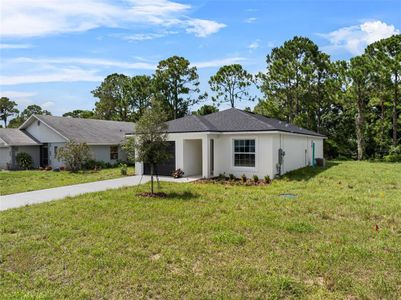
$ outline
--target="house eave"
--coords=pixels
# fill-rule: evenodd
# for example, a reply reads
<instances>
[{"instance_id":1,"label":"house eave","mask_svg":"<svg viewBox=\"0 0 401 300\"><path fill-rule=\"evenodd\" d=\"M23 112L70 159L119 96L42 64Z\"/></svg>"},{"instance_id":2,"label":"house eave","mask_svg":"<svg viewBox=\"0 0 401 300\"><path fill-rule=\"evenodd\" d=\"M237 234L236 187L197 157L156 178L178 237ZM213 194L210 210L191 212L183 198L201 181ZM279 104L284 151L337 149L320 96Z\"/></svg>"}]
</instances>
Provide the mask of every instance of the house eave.
<instances>
[{"instance_id":1,"label":"house eave","mask_svg":"<svg viewBox=\"0 0 401 300\"><path fill-rule=\"evenodd\" d=\"M242 130L220 131L217 130L213 131L212 130L206 131L169 131L166 133L171 134L178 134L193 133L214 134L239 134L237 133L246 134L256 134L254 133L261 134L265 133L284 134L299 135L315 137L325 139L327 139L327 137L323 135L306 133L293 132L289 131L279 130L275 129L273 130ZM130 135L135 135L135 133L134 133Z\"/></svg>"}]
</instances>

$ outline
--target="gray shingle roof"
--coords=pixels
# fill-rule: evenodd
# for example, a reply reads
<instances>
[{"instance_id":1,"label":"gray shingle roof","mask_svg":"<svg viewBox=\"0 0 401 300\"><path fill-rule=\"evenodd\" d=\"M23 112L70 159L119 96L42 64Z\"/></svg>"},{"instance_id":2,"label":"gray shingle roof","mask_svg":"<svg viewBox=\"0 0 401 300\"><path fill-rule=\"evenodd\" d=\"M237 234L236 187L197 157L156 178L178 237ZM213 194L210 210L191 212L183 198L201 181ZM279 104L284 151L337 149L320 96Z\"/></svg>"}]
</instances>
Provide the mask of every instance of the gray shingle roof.
<instances>
[{"instance_id":1,"label":"gray shingle roof","mask_svg":"<svg viewBox=\"0 0 401 300\"><path fill-rule=\"evenodd\" d=\"M54 129L67 139L82 143L104 145L120 144L124 139L126 134L134 131L134 123L126 122L86 119L40 115L35 115L35 117Z\"/></svg>"},{"instance_id":2,"label":"gray shingle roof","mask_svg":"<svg viewBox=\"0 0 401 300\"><path fill-rule=\"evenodd\" d=\"M40 143L23 131L15 128L0 128L0 146L1 146L3 140L6 144L3 146L23 146L40 145Z\"/></svg>"},{"instance_id":3,"label":"gray shingle roof","mask_svg":"<svg viewBox=\"0 0 401 300\"><path fill-rule=\"evenodd\" d=\"M324 137L324 136L316 132L301 128L276 119L268 118L264 116L253 113L243 111L235 108L230 109L214 113L204 116L188 116L167 122L168 126L168 132L171 133L198 132L239 132L262 131L277 131L300 134L318 136Z\"/></svg>"}]
</instances>

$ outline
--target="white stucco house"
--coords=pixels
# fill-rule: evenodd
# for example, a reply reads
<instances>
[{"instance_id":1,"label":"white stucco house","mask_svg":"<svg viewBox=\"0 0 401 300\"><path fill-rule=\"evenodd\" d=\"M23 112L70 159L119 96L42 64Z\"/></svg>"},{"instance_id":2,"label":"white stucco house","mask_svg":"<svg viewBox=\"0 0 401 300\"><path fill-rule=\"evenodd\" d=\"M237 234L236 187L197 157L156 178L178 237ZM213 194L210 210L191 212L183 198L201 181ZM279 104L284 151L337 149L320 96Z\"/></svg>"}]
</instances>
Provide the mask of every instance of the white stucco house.
<instances>
[{"instance_id":1,"label":"white stucco house","mask_svg":"<svg viewBox=\"0 0 401 300\"><path fill-rule=\"evenodd\" d=\"M80 143L87 143L91 151L92 158L97 161L102 161L114 164L119 161L126 161L126 155L121 148L121 144L125 137L126 133L133 131L134 124L129 122L125 122L85 119L40 115L33 115L17 129L0 129L0 169L13 169L17 168L15 158L18 152L26 152L30 154L34 162L34 167L44 166L50 166L57 168L64 166L64 162L57 160L57 150L64 146L67 141L73 140Z\"/></svg>"},{"instance_id":2,"label":"white stucco house","mask_svg":"<svg viewBox=\"0 0 401 300\"><path fill-rule=\"evenodd\" d=\"M168 137L171 154L171 159L158 166L157 174L162 175L170 175L172 171L179 168L183 170L186 176L201 176L207 178L223 174L227 175L232 174L238 177L244 174L248 177L256 175L262 178L267 175L273 178L299 168L311 165L313 160L317 158L323 158L323 142L326 137L318 133L311 131L274 119L233 108L203 116L188 116L167 122L168 126ZM146 164L136 163L136 174L149 174L150 168Z\"/></svg>"}]
</instances>

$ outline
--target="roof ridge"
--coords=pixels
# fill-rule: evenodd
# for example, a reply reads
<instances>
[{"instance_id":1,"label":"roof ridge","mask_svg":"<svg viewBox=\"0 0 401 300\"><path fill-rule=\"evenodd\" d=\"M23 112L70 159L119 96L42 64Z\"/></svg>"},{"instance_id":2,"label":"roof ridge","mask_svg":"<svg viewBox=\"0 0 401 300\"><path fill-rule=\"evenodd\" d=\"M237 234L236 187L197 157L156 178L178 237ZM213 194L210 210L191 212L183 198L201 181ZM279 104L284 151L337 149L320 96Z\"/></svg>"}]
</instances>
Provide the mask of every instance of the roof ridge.
<instances>
[{"instance_id":1,"label":"roof ridge","mask_svg":"<svg viewBox=\"0 0 401 300\"><path fill-rule=\"evenodd\" d=\"M266 124L273 127L271 124L264 122L263 121L259 119L255 116L256 114L251 112L247 112L239 109L235 109L237 110L243 114L247 115L251 117L264 125L266 125Z\"/></svg>"},{"instance_id":2,"label":"roof ridge","mask_svg":"<svg viewBox=\"0 0 401 300\"><path fill-rule=\"evenodd\" d=\"M59 116L38 114L32 114L36 117L42 117L59 118L73 120L77 120L94 121L110 122L125 123L135 124L134 122L128 121L109 120L98 119L86 118L80 118Z\"/></svg>"},{"instance_id":3,"label":"roof ridge","mask_svg":"<svg viewBox=\"0 0 401 300\"><path fill-rule=\"evenodd\" d=\"M216 129L214 125L209 122L209 121L204 118L205 116L194 115L194 117L198 119L207 130L212 130Z\"/></svg>"}]
</instances>

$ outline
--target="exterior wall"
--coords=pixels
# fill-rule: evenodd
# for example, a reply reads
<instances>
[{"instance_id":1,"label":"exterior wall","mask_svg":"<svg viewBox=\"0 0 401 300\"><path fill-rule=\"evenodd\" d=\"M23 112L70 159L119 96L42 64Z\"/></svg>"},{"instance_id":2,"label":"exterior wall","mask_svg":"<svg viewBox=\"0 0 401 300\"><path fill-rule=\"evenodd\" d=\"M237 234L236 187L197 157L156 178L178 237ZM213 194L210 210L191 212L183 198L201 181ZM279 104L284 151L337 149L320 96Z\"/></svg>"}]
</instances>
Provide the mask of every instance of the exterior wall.
<instances>
[{"instance_id":1,"label":"exterior wall","mask_svg":"<svg viewBox=\"0 0 401 300\"><path fill-rule=\"evenodd\" d=\"M244 174L249 178L256 174L260 179L267 175L271 177L273 176L272 167L272 147L273 139L271 134L259 134L255 133L254 135L248 134L222 134L214 138L215 151L214 158L215 163L214 166L214 175L224 174L227 175L232 174L237 177L239 177ZM238 167L234 166L234 139L255 139L255 167Z\"/></svg>"},{"instance_id":2,"label":"exterior wall","mask_svg":"<svg viewBox=\"0 0 401 300\"><path fill-rule=\"evenodd\" d=\"M127 156L125 152L121 149L120 145L119 148L118 159L110 159L110 149L111 145L99 145L93 146L95 145L91 145L89 146L92 156L92 158L97 161L102 161L114 164L118 163L120 161L125 161L127 160Z\"/></svg>"},{"instance_id":3,"label":"exterior wall","mask_svg":"<svg viewBox=\"0 0 401 300\"><path fill-rule=\"evenodd\" d=\"M54 169L62 167L66 166L64 165L66 164L62 161L57 160L56 155L55 146L58 149L62 148L65 144L64 142L60 142L56 143L49 143L48 146L48 151L49 165Z\"/></svg>"},{"instance_id":4,"label":"exterior wall","mask_svg":"<svg viewBox=\"0 0 401 300\"><path fill-rule=\"evenodd\" d=\"M186 176L198 175L202 174L202 139L195 139L193 140L183 140L183 169Z\"/></svg>"},{"instance_id":5,"label":"exterior wall","mask_svg":"<svg viewBox=\"0 0 401 300\"><path fill-rule=\"evenodd\" d=\"M307 166L312 164L312 142L315 142L315 158L323 158L323 138L313 137L294 134L278 133L255 133L233 134L235 133L219 134L195 133L184 133L170 134L168 140L176 142L176 169L180 168L185 172L185 176L198 175L202 169L202 177L218 176L219 174L232 175L239 177L244 174L249 178L256 174L260 179L267 175L272 179L280 173L277 168L278 160L278 152L281 147L285 152L284 160L281 169L281 174L300 168ZM234 166L234 139L255 139L255 167L238 167ZM211 149L210 151L211 140L214 140L214 167L211 166ZM143 174L143 167L142 163L136 163L136 170L137 174ZM203 167L200 169L200 163Z\"/></svg>"},{"instance_id":6,"label":"exterior wall","mask_svg":"<svg viewBox=\"0 0 401 300\"><path fill-rule=\"evenodd\" d=\"M107 163L115 164L121 161L127 161L127 156L126 154L119 145L119 151L118 160L110 160L110 147L112 146L106 145L98 145L94 146L90 145L89 147L93 159L97 161L103 161ZM48 143L49 159L49 165L51 165L53 169L58 168L65 166L65 162L57 160L55 150L55 146L59 149L63 147L66 143Z\"/></svg>"},{"instance_id":7,"label":"exterior wall","mask_svg":"<svg viewBox=\"0 0 401 300\"><path fill-rule=\"evenodd\" d=\"M284 150L285 154L281 168L281 175L294 170L308 166L312 165L312 143L315 143L315 158L323 158L323 138L281 133L283 134L275 134L273 140L273 164L274 176L279 175L279 171L277 168L279 157L278 153L280 148Z\"/></svg>"},{"instance_id":8,"label":"exterior wall","mask_svg":"<svg viewBox=\"0 0 401 300\"><path fill-rule=\"evenodd\" d=\"M30 134L36 139L42 143L58 143L66 142L66 140L61 136L51 129L45 124L43 122L39 122L35 120L27 129L26 127L26 131Z\"/></svg>"},{"instance_id":9,"label":"exterior wall","mask_svg":"<svg viewBox=\"0 0 401 300\"><path fill-rule=\"evenodd\" d=\"M11 168L11 147L0 147L0 169L8 169L10 166Z\"/></svg>"},{"instance_id":10,"label":"exterior wall","mask_svg":"<svg viewBox=\"0 0 401 300\"><path fill-rule=\"evenodd\" d=\"M16 159L16 157L18 153L22 153L24 152L29 154L32 158L33 162L33 166L34 168L38 168L40 163L40 150L39 146L14 146L10 149L12 149L11 155L12 159L12 168L17 168Z\"/></svg>"},{"instance_id":11,"label":"exterior wall","mask_svg":"<svg viewBox=\"0 0 401 300\"><path fill-rule=\"evenodd\" d=\"M183 133L179 134L171 134L167 137L169 141L175 141L176 169L180 168L185 172L185 176L198 175L202 175L202 177L207 177L209 173L207 165L208 159L208 153L207 149L208 137L206 133ZM189 146L193 151L196 147L195 153L189 153L185 151L186 146ZM194 155L198 157L199 161L195 162L193 158ZM190 143L195 140L195 143L189 144ZM199 166L201 172L196 172L199 171ZM195 167L195 169L191 168Z\"/></svg>"}]
</instances>

